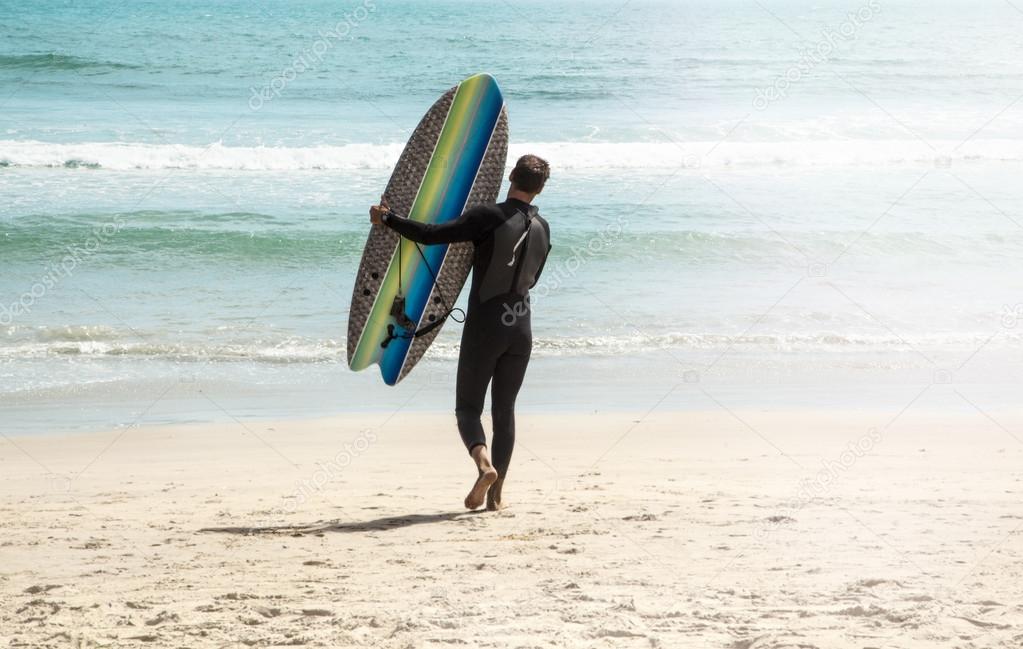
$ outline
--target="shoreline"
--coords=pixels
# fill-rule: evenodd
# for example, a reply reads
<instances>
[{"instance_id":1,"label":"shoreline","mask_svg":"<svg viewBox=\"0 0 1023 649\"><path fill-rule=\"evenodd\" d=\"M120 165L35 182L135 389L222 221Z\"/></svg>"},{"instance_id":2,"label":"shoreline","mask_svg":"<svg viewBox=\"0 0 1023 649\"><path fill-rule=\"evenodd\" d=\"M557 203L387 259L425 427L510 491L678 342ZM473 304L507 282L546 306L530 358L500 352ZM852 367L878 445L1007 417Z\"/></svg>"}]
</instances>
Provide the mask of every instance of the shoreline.
<instances>
[{"instance_id":1,"label":"shoreline","mask_svg":"<svg viewBox=\"0 0 1023 649\"><path fill-rule=\"evenodd\" d=\"M1018 402L1018 350L976 358L953 372L939 368L961 365L962 356L934 357L930 366L910 351L901 354L915 358L917 364L872 366L868 355L857 355L859 366L814 364L830 358L808 356L804 365L792 366L791 361L733 353L726 355L652 353L636 356L533 358L518 403L519 412L539 414L645 411L664 396L663 410L688 411L726 407L740 410L833 411L897 410L925 390L930 411L951 411L966 405L963 396L983 409L1013 410ZM456 362L427 360L397 387L383 386L373 367L356 374L339 362L327 365L249 366L185 365L161 366L136 376L91 384L65 385L0 394L0 405L5 413L4 433L49 435L55 431L96 432L122 427L274 420L299 420L368 415L411 409L445 414L453 411Z\"/></svg>"}]
</instances>

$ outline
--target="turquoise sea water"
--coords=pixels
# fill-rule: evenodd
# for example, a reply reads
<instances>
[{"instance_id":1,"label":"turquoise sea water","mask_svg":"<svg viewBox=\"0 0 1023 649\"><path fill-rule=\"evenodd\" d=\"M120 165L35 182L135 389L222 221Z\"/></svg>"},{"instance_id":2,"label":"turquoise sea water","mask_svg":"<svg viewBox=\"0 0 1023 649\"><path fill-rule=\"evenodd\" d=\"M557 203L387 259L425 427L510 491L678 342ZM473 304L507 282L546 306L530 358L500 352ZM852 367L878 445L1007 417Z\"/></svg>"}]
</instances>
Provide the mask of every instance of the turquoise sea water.
<instances>
[{"instance_id":1,"label":"turquoise sea water","mask_svg":"<svg viewBox=\"0 0 1023 649\"><path fill-rule=\"evenodd\" d=\"M329 413L366 409L449 409L459 327L449 323L428 359L398 389L385 388L374 371L352 374L344 364L347 301L367 228L366 217L411 129L439 93L470 74L485 70L497 76L509 104L513 156L529 151L549 158L555 171L539 203L554 227L554 254L536 294L536 358L522 399L526 408L647 408L677 382L664 407L701 407L710 395L738 404L898 404L928 384L973 385L985 404L1012 402L1023 343L1023 197L1018 180L1023 169L1023 15L1006 2L648 2L120 2L0 2L0 395L5 431L101 427L155 421Z\"/></svg>"}]
</instances>

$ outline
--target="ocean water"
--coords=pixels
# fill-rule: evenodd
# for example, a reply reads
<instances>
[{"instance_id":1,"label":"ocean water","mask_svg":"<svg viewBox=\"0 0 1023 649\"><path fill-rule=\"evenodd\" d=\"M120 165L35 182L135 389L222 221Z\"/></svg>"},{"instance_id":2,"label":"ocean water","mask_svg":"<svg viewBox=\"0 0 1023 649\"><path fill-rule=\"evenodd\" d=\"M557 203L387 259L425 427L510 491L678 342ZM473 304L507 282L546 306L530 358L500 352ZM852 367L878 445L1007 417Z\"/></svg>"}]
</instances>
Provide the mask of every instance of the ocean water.
<instances>
[{"instance_id":1,"label":"ocean water","mask_svg":"<svg viewBox=\"0 0 1023 649\"><path fill-rule=\"evenodd\" d=\"M554 250L534 297L535 359L522 396L523 408L565 409L739 406L898 407L927 386L962 387L980 408L1013 403L1023 358L1023 69L1023 14L1006 2L673 2L267 1L90 2L0 3L0 404L5 432L113 427L156 422L450 408L460 327L450 322L421 366L397 388L385 388L374 370L352 374L344 362L348 299L367 229L367 215L412 128L437 96L466 76L485 70L497 76L508 101L513 156L532 151L551 160L553 178L538 203L552 225Z\"/></svg>"}]
</instances>

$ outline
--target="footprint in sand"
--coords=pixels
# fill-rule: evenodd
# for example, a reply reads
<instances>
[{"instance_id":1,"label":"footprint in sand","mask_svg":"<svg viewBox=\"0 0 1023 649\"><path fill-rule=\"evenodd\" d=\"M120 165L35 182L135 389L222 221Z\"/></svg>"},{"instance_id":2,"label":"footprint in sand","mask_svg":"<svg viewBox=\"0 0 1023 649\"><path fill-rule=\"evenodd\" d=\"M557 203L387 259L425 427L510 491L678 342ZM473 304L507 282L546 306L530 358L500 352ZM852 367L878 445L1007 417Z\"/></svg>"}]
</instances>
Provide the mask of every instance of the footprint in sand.
<instances>
[{"instance_id":1,"label":"footprint in sand","mask_svg":"<svg viewBox=\"0 0 1023 649\"><path fill-rule=\"evenodd\" d=\"M647 514L623 516L622 520L629 521L637 521L641 522L646 521L654 521L658 520L657 516L653 514L645 513Z\"/></svg>"},{"instance_id":2,"label":"footprint in sand","mask_svg":"<svg viewBox=\"0 0 1023 649\"><path fill-rule=\"evenodd\" d=\"M35 599L15 611L16 614L28 613L30 616L20 621L22 624L45 621L47 617L54 615L60 611L61 607L57 603L41 599Z\"/></svg>"},{"instance_id":3,"label":"footprint in sand","mask_svg":"<svg viewBox=\"0 0 1023 649\"><path fill-rule=\"evenodd\" d=\"M145 625L150 626L156 626L168 622L179 622L180 620L179 615L165 611L160 611L155 617L145 621Z\"/></svg>"}]
</instances>

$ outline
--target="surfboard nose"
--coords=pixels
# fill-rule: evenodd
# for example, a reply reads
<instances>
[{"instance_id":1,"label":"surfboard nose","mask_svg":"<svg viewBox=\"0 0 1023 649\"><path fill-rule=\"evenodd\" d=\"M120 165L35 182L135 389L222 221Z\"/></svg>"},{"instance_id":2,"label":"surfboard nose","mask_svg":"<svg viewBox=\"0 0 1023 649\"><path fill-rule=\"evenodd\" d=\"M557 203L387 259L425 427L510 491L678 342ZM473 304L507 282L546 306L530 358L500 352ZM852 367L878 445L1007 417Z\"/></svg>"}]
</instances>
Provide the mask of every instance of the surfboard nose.
<instances>
[{"instance_id":1,"label":"surfboard nose","mask_svg":"<svg viewBox=\"0 0 1023 649\"><path fill-rule=\"evenodd\" d=\"M471 76L462 81L463 84L479 84L482 86L491 86L499 92L499 86L494 76L489 73L483 72Z\"/></svg>"},{"instance_id":2,"label":"surfboard nose","mask_svg":"<svg viewBox=\"0 0 1023 649\"><path fill-rule=\"evenodd\" d=\"M484 72L480 72L467 78L466 80L474 80L472 79L481 80L486 80L490 82L496 83L496 79L490 73Z\"/></svg>"}]
</instances>

